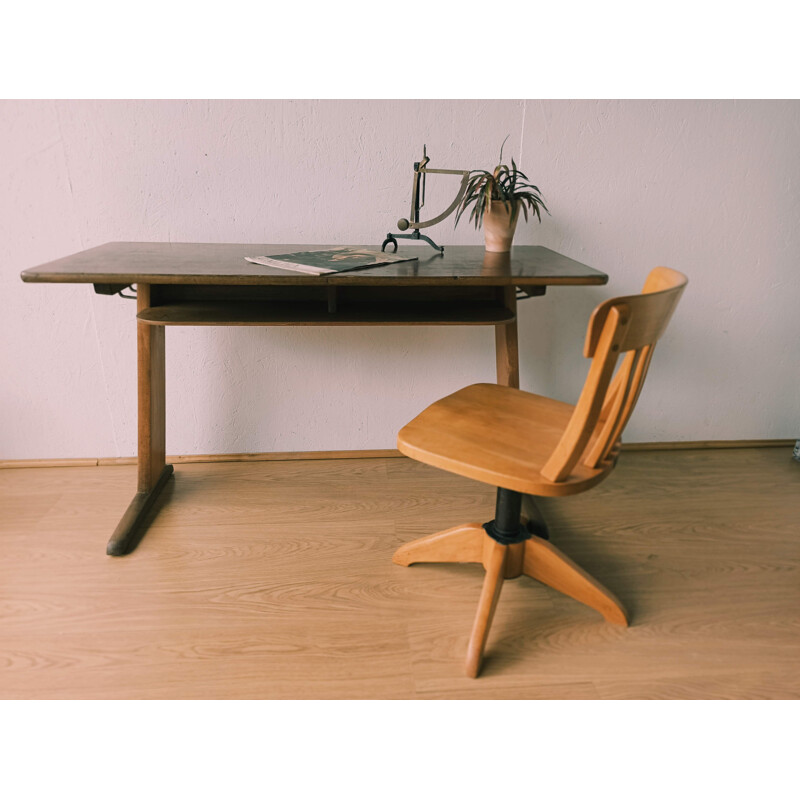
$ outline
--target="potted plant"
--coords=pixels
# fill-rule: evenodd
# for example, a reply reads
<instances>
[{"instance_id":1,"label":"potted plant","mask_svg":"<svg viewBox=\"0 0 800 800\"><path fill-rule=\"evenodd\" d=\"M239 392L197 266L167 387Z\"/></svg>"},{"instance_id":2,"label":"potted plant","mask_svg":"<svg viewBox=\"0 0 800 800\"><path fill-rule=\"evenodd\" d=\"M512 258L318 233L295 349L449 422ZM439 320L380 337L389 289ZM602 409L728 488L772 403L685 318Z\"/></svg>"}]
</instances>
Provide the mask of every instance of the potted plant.
<instances>
[{"instance_id":1,"label":"potted plant","mask_svg":"<svg viewBox=\"0 0 800 800\"><path fill-rule=\"evenodd\" d=\"M490 252L509 252L521 209L527 222L529 209L541 221L540 209L548 210L537 187L529 183L526 175L519 170L512 157L511 168L502 163L502 152L507 136L501 147L499 163L493 172L482 170L471 170L465 193L459 205L455 221L456 226L462 214L472 205L469 221L474 222L475 228L484 227L486 250Z\"/></svg>"}]
</instances>

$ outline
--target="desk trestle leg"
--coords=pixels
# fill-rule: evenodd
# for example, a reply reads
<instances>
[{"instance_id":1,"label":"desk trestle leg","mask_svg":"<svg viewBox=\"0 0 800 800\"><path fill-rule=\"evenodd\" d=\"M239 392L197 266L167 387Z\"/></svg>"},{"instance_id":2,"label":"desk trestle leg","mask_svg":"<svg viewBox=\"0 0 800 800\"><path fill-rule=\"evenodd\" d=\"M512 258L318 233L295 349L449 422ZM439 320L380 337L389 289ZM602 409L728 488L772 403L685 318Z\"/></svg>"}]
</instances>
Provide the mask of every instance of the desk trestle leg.
<instances>
[{"instance_id":1,"label":"desk trestle leg","mask_svg":"<svg viewBox=\"0 0 800 800\"><path fill-rule=\"evenodd\" d=\"M510 323L495 325L496 362L497 368L497 384L519 388L519 358L517 332L516 309L517 304L515 287L505 287L504 294L505 306L516 315Z\"/></svg>"},{"instance_id":2,"label":"desk trestle leg","mask_svg":"<svg viewBox=\"0 0 800 800\"><path fill-rule=\"evenodd\" d=\"M108 543L107 550L108 555L120 556L130 553L136 546L146 531L145 519L173 472L173 466L166 464L165 447L165 328L137 322L138 378L138 491L128 508ZM150 307L150 284L137 284L137 312Z\"/></svg>"}]
</instances>

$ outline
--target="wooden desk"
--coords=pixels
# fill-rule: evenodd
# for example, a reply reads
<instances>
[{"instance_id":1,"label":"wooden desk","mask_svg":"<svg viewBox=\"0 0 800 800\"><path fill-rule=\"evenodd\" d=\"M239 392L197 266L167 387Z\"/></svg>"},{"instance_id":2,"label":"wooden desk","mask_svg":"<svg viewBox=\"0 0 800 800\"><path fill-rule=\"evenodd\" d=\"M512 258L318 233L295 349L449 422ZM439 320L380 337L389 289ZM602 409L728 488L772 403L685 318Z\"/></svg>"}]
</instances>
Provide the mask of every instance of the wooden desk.
<instances>
[{"instance_id":1,"label":"wooden desk","mask_svg":"<svg viewBox=\"0 0 800 800\"><path fill-rule=\"evenodd\" d=\"M107 545L108 555L124 555L134 550L145 531L145 517L174 471L165 456L165 326L180 325L492 325L495 332L498 383L518 387L519 380L516 314L517 292L523 297L543 295L548 285L603 285L609 276L541 246L516 246L510 254L489 254L480 246L448 247L442 255L425 246L411 245L418 260L329 276L315 276L246 263L244 256L269 255L327 248L332 245L295 245L160 243L109 243L25 271L20 275L25 282L92 283L98 293L111 295L136 284L138 369L138 490Z\"/></svg>"}]
</instances>

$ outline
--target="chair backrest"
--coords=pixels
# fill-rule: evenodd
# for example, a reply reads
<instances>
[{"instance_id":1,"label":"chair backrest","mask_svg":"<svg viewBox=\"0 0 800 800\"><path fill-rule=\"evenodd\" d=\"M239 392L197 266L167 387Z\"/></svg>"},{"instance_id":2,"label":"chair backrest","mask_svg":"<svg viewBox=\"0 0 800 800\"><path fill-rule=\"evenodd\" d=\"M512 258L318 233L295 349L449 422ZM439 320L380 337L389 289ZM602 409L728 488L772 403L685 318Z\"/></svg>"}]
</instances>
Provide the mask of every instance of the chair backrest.
<instances>
[{"instance_id":1,"label":"chair backrest","mask_svg":"<svg viewBox=\"0 0 800 800\"><path fill-rule=\"evenodd\" d=\"M595 309L589 322L584 350L585 357L593 359L585 384L570 421L557 447L541 471L542 477L554 482L565 481L579 462L589 469L598 469L608 465L610 457L616 454L622 432L632 412L643 385L656 343L666 328L688 281L685 275L669 268L657 267L650 272L641 294L614 298L604 302ZM618 371L614 372L620 353L626 353Z\"/></svg>"}]
</instances>

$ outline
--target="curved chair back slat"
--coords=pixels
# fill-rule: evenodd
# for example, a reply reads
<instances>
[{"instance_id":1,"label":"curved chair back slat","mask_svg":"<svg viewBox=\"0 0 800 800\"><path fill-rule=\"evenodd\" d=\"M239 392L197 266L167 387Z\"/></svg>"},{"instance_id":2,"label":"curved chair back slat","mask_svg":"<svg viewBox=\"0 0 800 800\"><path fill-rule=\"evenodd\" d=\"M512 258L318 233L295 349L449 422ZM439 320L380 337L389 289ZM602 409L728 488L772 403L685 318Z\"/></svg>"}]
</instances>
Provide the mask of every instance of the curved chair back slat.
<instances>
[{"instance_id":1,"label":"curved chair back slat","mask_svg":"<svg viewBox=\"0 0 800 800\"><path fill-rule=\"evenodd\" d=\"M649 274L641 294L614 298L604 302L595 309L588 326L584 354L593 359L587 378L571 419L559 443L541 472L543 477L554 482L565 481L579 462L592 469L599 468L615 453L623 430L631 415L644 383L656 343L666 328L688 281L682 273L663 267L657 267ZM621 353L627 353L615 375L614 371Z\"/></svg>"}]
</instances>

